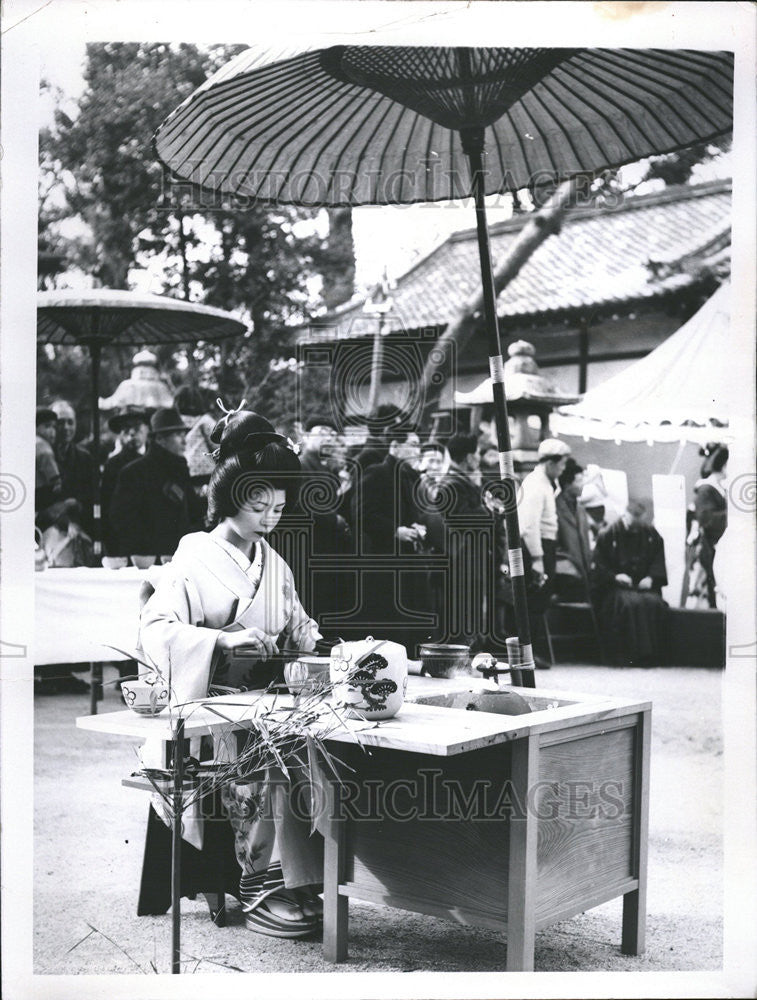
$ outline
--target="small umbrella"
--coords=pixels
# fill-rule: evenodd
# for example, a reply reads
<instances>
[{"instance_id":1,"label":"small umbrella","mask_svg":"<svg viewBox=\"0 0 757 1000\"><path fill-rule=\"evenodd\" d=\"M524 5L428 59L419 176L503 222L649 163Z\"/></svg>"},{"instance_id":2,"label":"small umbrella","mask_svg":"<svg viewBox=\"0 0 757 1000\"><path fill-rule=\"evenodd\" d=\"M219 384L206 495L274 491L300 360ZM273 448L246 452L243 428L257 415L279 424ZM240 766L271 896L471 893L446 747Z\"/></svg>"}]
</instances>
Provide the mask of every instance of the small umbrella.
<instances>
[{"instance_id":1,"label":"small umbrella","mask_svg":"<svg viewBox=\"0 0 757 1000\"><path fill-rule=\"evenodd\" d=\"M397 204L474 196L501 471L506 498L506 521L520 654L531 684L533 664L501 352L484 199L487 194L521 189L541 180L588 174L722 135L732 128L733 57L730 53L681 50L582 49L398 46L391 32L374 31L369 45L341 44L319 49L246 50L191 95L162 125L155 137L156 154L176 179L221 196L313 206Z\"/></svg>"},{"instance_id":2,"label":"small umbrella","mask_svg":"<svg viewBox=\"0 0 757 1000\"><path fill-rule=\"evenodd\" d=\"M229 313L210 306L154 295L102 288L85 290L66 290L37 292L37 338L39 342L62 345L83 345L88 348L91 360L92 427L94 460L93 467L93 488L96 555L100 552L99 529L99 478L98 461L100 442L99 403L99 376L102 347L113 345L133 346L163 344L179 344L201 340L216 341L240 335L247 329L243 322Z\"/></svg>"}]
</instances>

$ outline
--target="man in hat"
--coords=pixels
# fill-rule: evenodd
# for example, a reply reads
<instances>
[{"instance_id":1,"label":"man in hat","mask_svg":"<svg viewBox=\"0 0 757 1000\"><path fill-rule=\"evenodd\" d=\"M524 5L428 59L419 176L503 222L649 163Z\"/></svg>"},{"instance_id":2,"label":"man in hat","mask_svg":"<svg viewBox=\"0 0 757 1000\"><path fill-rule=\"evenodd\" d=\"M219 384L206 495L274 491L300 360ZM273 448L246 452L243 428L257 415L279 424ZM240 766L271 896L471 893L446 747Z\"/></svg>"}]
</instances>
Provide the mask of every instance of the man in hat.
<instances>
[{"instance_id":1,"label":"man in hat","mask_svg":"<svg viewBox=\"0 0 757 1000\"><path fill-rule=\"evenodd\" d=\"M558 487L558 481L571 453L568 445L557 439L550 438L542 441L538 448L538 462L534 470L524 478L518 503L518 508L522 541L531 558L532 571L542 584L549 585L555 574L558 523L555 494Z\"/></svg>"},{"instance_id":2,"label":"man in hat","mask_svg":"<svg viewBox=\"0 0 757 1000\"><path fill-rule=\"evenodd\" d=\"M518 509L521 534L521 545L526 581L526 594L535 640L538 634L544 640L544 631L541 618L549 604L554 584L556 565L558 522L556 503L556 493L559 488L559 479L571 454L569 446L557 439L549 438L539 443L536 467L523 479L518 496ZM505 601L510 605L514 605L514 596L508 570ZM535 664L538 669L547 669L550 665L543 657L534 655Z\"/></svg>"},{"instance_id":3,"label":"man in hat","mask_svg":"<svg viewBox=\"0 0 757 1000\"><path fill-rule=\"evenodd\" d=\"M134 405L128 405L108 420L108 427L117 437L119 449L109 457L103 468L100 494L102 514L102 537L105 554L114 555L117 546L115 530L110 519L110 506L120 472L127 465L141 457L145 453L149 426L149 416L147 411Z\"/></svg>"},{"instance_id":4,"label":"man in hat","mask_svg":"<svg viewBox=\"0 0 757 1000\"><path fill-rule=\"evenodd\" d=\"M83 446L75 442L77 419L73 406L67 401L60 399L52 403L50 408L56 413L56 432L55 457L61 476L61 498L66 499L73 498L79 502L82 513L82 526L91 534L93 523L93 458Z\"/></svg>"},{"instance_id":5,"label":"man in hat","mask_svg":"<svg viewBox=\"0 0 757 1000\"><path fill-rule=\"evenodd\" d=\"M145 455L124 466L118 477L110 506L110 522L114 532L116 555L172 555L183 535L202 528L202 504L192 486L184 451L187 428L178 410L172 407L155 410L150 422L151 440Z\"/></svg>"},{"instance_id":6,"label":"man in hat","mask_svg":"<svg viewBox=\"0 0 757 1000\"><path fill-rule=\"evenodd\" d=\"M35 477L35 514L44 517L44 511L60 498L61 478L54 452L57 418L56 414L50 407L39 407L36 412Z\"/></svg>"}]
</instances>

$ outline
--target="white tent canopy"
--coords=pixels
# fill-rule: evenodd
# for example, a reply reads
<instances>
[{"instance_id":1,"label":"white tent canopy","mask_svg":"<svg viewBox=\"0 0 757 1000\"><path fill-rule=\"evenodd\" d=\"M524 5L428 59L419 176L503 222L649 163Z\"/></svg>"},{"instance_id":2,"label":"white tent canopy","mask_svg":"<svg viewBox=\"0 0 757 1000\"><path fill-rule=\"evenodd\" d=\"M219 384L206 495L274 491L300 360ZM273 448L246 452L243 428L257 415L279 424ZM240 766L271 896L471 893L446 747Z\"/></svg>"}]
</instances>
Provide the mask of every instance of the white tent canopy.
<instances>
[{"instance_id":1,"label":"white tent canopy","mask_svg":"<svg viewBox=\"0 0 757 1000\"><path fill-rule=\"evenodd\" d=\"M631 441L704 440L716 436L722 440L729 436L723 429L732 417L734 359L730 329L731 285L727 280L684 325L647 356L585 394L581 402L563 408L552 417L552 430L558 433L588 437Z\"/></svg>"}]
</instances>

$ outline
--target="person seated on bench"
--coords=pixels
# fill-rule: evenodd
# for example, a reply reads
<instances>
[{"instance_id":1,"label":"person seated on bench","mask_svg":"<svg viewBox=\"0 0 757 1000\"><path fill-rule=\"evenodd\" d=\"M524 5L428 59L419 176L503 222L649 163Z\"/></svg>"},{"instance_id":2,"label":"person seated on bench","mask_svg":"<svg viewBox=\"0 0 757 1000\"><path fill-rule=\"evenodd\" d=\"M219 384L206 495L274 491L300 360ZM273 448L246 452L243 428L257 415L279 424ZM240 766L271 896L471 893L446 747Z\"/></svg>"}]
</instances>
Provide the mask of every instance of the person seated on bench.
<instances>
[{"instance_id":1,"label":"person seated on bench","mask_svg":"<svg viewBox=\"0 0 757 1000\"><path fill-rule=\"evenodd\" d=\"M280 519L289 494L297 489L300 462L290 444L263 416L244 410L227 414L215 427L210 440L219 444L208 488L208 520L213 530L185 535L141 611L140 642L146 656L170 681L174 705L207 697L211 683L236 688L260 687L253 674L267 671L264 661L277 652L277 642L295 650L312 651L319 636L316 622L305 612L296 593L291 569L265 539ZM261 779L224 784L220 797L234 831L237 859L241 865L240 897L248 929L272 936L294 938L307 936L319 928L323 906L317 894L322 883L323 843L318 835L311 836L307 817L295 815L288 785L278 768L268 768Z\"/></svg>"},{"instance_id":2,"label":"person seated on bench","mask_svg":"<svg viewBox=\"0 0 757 1000\"><path fill-rule=\"evenodd\" d=\"M594 550L591 572L592 591L601 629L606 634L608 647L617 663L629 665L652 665L662 661L667 606L661 597L661 589L667 582L663 539L648 521L648 507L643 501L630 500L622 517L599 533Z\"/></svg>"}]
</instances>

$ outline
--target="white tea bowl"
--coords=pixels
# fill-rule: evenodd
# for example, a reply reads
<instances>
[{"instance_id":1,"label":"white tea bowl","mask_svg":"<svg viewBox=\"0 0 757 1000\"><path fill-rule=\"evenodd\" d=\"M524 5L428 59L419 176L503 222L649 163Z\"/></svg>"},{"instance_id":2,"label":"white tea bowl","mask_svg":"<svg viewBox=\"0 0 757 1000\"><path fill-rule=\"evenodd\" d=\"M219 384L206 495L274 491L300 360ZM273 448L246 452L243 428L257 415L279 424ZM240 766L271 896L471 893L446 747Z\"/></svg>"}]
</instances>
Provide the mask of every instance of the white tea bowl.
<instances>
[{"instance_id":1,"label":"white tea bowl","mask_svg":"<svg viewBox=\"0 0 757 1000\"><path fill-rule=\"evenodd\" d=\"M161 679L150 680L143 678L135 680L122 682L121 689L125 701L128 707L137 714L152 716L157 715L169 705L169 685Z\"/></svg>"}]
</instances>

